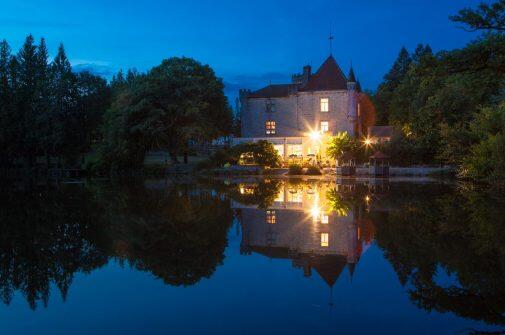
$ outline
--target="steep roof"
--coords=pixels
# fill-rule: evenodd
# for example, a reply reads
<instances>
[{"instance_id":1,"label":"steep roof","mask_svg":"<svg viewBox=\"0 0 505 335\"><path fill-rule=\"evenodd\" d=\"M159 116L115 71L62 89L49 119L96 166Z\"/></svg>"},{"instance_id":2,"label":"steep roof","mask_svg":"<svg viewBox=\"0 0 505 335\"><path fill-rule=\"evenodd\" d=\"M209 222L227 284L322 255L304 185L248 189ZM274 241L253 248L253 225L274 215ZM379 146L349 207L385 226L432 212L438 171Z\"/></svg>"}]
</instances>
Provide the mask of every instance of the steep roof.
<instances>
[{"instance_id":1,"label":"steep roof","mask_svg":"<svg viewBox=\"0 0 505 335\"><path fill-rule=\"evenodd\" d=\"M346 265L347 264L346 257L341 255L327 255L318 257L312 260L311 264L324 281L331 287L335 284Z\"/></svg>"},{"instance_id":2,"label":"steep roof","mask_svg":"<svg viewBox=\"0 0 505 335\"><path fill-rule=\"evenodd\" d=\"M299 89L299 91L318 91L341 90L347 90L347 79L335 60L331 54L312 77L309 80L304 86Z\"/></svg>"},{"instance_id":3,"label":"steep roof","mask_svg":"<svg viewBox=\"0 0 505 335\"><path fill-rule=\"evenodd\" d=\"M291 93L296 90L299 85L295 84L273 84L275 85L270 85L256 91L250 93L247 97L254 98L270 98L287 97Z\"/></svg>"},{"instance_id":4,"label":"steep roof","mask_svg":"<svg viewBox=\"0 0 505 335\"><path fill-rule=\"evenodd\" d=\"M354 71L352 65L351 67L348 78L348 82L356 82L356 77L354 73Z\"/></svg>"}]
</instances>

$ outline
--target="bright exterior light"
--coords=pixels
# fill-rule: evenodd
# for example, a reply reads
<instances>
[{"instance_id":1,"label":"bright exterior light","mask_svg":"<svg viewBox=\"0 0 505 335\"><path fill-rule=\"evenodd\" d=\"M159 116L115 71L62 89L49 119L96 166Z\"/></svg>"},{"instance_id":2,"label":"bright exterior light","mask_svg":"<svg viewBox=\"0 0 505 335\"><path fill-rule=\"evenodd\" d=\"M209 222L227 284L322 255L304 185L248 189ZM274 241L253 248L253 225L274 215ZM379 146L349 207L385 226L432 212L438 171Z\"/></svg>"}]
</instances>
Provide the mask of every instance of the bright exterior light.
<instances>
[{"instance_id":1,"label":"bright exterior light","mask_svg":"<svg viewBox=\"0 0 505 335\"><path fill-rule=\"evenodd\" d=\"M368 195L365 197L365 201L368 202L370 201L370 197Z\"/></svg>"},{"instance_id":2,"label":"bright exterior light","mask_svg":"<svg viewBox=\"0 0 505 335\"><path fill-rule=\"evenodd\" d=\"M316 141L321 139L321 133L318 131L313 131L310 133L310 137L311 139Z\"/></svg>"},{"instance_id":3,"label":"bright exterior light","mask_svg":"<svg viewBox=\"0 0 505 335\"><path fill-rule=\"evenodd\" d=\"M321 210L317 205L317 204L312 207L311 212L312 218L314 222L317 222L319 218L321 211Z\"/></svg>"},{"instance_id":4,"label":"bright exterior light","mask_svg":"<svg viewBox=\"0 0 505 335\"><path fill-rule=\"evenodd\" d=\"M367 147L370 146L371 146L372 142L371 138L367 137L364 139L364 143Z\"/></svg>"}]
</instances>

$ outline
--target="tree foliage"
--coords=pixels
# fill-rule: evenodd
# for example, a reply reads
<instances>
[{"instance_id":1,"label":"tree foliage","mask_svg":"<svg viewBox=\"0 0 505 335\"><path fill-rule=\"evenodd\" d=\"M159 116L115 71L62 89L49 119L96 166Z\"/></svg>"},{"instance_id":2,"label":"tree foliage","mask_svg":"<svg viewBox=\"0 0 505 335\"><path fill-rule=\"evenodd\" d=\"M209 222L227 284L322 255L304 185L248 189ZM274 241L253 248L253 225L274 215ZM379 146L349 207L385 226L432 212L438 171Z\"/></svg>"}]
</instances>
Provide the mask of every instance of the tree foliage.
<instances>
[{"instance_id":1,"label":"tree foliage","mask_svg":"<svg viewBox=\"0 0 505 335\"><path fill-rule=\"evenodd\" d=\"M82 75L73 73L63 46L61 44L53 61L49 62L49 53L43 38L38 45L30 34L17 54L13 55L6 40L0 42L0 148L1 164L11 166L22 162L27 168L35 167L36 158L45 155L49 166L51 157L57 157L68 165L78 164L77 158L87 152L96 136L93 135L101 122L101 116L109 104L108 97L108 88L105 80L92 74Z\"/></svg>"},{"instance_id":2,"label":"tree foliage","mask_svg":"<svg viewBox=\"0 0 505 335\"><path fill-rule=\"evenodd\" d=\"M503 101L505 77L505 34L489 32L460 49L433 53L429 45L420 45L410 54L403 48L389 73L384 78L384 82L379 86L374 98L381 121L396 127L400 135L389 146L390 154L393 160L400 164L420 164L447 163L462 166L473 150L479 150L474 145L478 139L472 133L470 126L478 116L482 107L492 107ZM485 29L489 31L496 31L495 26L501 24L504 2L498 1L491 5L480 5L476 10L466 9L461 11L459 16L452 19L461 22L469 22L470 18L479 16L488 21L494 18L493 24L481 24L479 29ZM482 146L481 150L485 151L489 150ZM500 142L499 136L494 145Z\"/></svg>"},{"instance_id":3,"label":"tree foliage","mask_svg":"<svg viewBox=\"0 0 505 335\"><path fill-rule=\"evenodd\" d=\"M205 142L229 134L232 129L232 116L226 98L223 93L223 85L221 80L217 78L211 68L192 59L183 57L166 59L160 65L141 75L130 71L125 79L121 71L112 81L113 95L112 106L107 112L104 130L104 140L99 149L98 161L106 170L115 169L136 169L142 166L146 151L153 149L165 149L175 158L177 154L187 152L190 142Z\"/></svg>"},{"instance_id":4,"label":"tree foliage","mask_svg":"<svg viewBox=\"0 0 505 335\"><path fill-rule=\"evenodd\" d=\"M326 152L328 156L335 160L339 160L344 153L348 152L355 153L358 147L355 139L350 136L347 132L340 132L333 136L329 139L327 148L327 152Z\"/></svg>"},{"instance_id":5,"label":"tree foliage","mask_svg":"<svg viewBox=\"0 0 505 335\"><path fill-rule=\"evenodd\" d=\"M477 8L478 9L467 8L460 10L458 14L450 17L455 22L466 24L467 31L488 30L505 31L505 0L499 0L491 4L485 3L480 3Z\"/></svg>"}]
</instances>

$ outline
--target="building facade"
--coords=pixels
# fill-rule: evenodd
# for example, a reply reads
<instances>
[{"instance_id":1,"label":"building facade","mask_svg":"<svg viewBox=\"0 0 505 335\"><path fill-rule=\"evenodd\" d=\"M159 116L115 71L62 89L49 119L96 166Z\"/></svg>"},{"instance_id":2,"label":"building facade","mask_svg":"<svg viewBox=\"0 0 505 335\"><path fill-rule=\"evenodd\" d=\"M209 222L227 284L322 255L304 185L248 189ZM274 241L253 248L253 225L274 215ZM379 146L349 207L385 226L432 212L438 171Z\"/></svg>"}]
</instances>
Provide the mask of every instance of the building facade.
<instances>
[{"instance_id":1,"label":"building facade","mask_svg":"<svg viewBox=\"0 0 505 335\"><path fill-rule=\"evenodd\" d=\"M234 140L235 144L243 142L254 142L260 140L267 140L272 143L283 158L295 157L324 156L327 139L330 135L345 131L352 136L361 137L368 126L373 125L375 111L369 98L363 93L352 69L347 77L343 73L334 58L331 54L317 71L313 74L310 66L304 66L302 74L292 75L292 83L284 84L270 85L254 92L247 90L240 90L239 94L241 122L241 137Z\"/></svg>"}]
</instances>

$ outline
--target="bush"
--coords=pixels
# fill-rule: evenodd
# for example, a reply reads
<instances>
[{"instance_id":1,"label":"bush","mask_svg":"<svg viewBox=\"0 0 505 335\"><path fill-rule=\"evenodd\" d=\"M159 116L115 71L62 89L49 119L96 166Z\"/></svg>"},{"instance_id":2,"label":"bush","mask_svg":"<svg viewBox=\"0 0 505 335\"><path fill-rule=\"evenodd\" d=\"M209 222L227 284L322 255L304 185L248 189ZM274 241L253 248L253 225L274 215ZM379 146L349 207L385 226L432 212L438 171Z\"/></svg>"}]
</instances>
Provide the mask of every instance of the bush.
<instances>
[{"instance_id":1,"label":"bush","mask_svg":"<svg viewBox=\"0 0 505 335\"><path fill-rule=\"evenodd\" d=\"M312 165L308 167L305 173L307 175L320 175L322 174L320 169L319 167L315 165Z\"/></svg>"},{"instance_id":2,"label":"bush","mask_svg":"<svg viewBox=\"0 0 505 335\"><path fill-rule=\"evenodd\" d=\"M245 143L221 150L217 151L212 155L210 156L208 160L202 161L196 166L198 170L218 168L228 165L235 165L240 163L242 157L247 156L252 163L267 167L278 167L280 164L280 158L272 143L262 140L255 143Z\"/></svg>"},{"instance_id":3,"label":"bush","mask_svg":"<svg viewBox=\"0 0 505 335\"><path fill-rule=\"evenodd\" d=\"M289 169L288 174L291 175L302 175L303 173L303 169L301 165L294 163L289 165Z\"/></svg>"}]
</instances>

